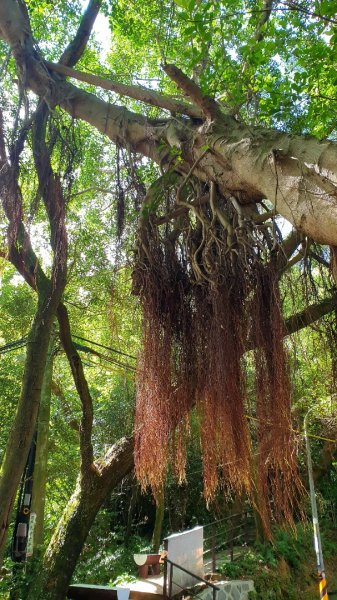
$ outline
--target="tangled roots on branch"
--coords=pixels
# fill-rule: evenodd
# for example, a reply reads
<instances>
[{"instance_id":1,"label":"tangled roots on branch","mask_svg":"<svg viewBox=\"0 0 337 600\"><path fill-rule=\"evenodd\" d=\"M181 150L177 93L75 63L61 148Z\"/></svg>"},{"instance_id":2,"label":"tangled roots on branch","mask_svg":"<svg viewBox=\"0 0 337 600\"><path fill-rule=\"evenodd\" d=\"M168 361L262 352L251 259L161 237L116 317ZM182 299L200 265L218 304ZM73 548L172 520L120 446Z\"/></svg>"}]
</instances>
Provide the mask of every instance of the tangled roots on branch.
<instances>
[{"instance_id":1,"label":"tangled roots on branch","mask_svg":"<svg viewBox=\"0 0 337 600\"><path fill-rule=\"evenodd\" d=\"M283 344L284 333L277 274L273 268L272 256L266 262L266 252L261 250L261 233L250 223L243 222L223 198L217 203L213 193L212 204L200 206L193 219L188 215L179 218L179 224L156 226L151 215L143 216L139 233L138 253L134 273L134 291L140 298L143 314L143 351L139 364L137 383L135 456L136 474L143 488L150 485L155 495L160 493L166 476L167 461L171 458L173 470L181 482L185 477L186 447L189 434L189 414L192 407L196 407L200 420L200 431L204 468L204 493L207 501L214 500L220 481L229 490L250 495L255 487L258 493L261 517L266 529L272 513L276 518L290 520L301 487L297 469L295 440L291 431L291 396L287 356ZM252 459L252 444L246 420L246 376L242 358L248 343L253 341L256 379L256 408L259 421L258 433L257 466Z\"/></svg>"}]
</instances>

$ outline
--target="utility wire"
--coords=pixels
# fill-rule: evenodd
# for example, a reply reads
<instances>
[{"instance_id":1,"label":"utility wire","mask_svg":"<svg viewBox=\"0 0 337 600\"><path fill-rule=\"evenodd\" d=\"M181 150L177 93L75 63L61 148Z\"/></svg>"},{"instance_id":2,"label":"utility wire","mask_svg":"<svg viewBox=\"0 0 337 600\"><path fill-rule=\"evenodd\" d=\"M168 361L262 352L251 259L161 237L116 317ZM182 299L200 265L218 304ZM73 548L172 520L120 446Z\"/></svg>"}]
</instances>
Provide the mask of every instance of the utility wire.
<instances>
[{"instance_id":1,"label":"utility wire","mask_svg":"<svg viewBox=\"0 0 337 600\"><path fill-rule=\"evenodd\" d=\"M97 356L102 359L121 368L122 373L124 369L135 373L136 368L126 363L122 363L113 359L94 350L80 344L76 344L79 350L87 352L92 352L92 354ZM23 337L18 340L8 343L0 348L0 354L12 351L22 347L27 344L27 337ZM133 359L137 359L134 356L98 343L80 336L73 335L72 337L86 341L95 345L128 357ZM308 437L337 444L337 439L335 439L308 433ZM271 421L259 419L251 415L244 415L247 419L258 423L262 421L268 424L272 424ZM290 428L290 430L300 436L304 437L304 433L297 429ZM86 360L95 366L99 366L93 361Z\"/></svg>"},{"instance_id":2,"label":"utility wire","mask_svg":"<svg viewBox=\"0 0 337 600\"><path fill-rule=\"evenodd\" d=\"M105 349L110 351L132 359L137 361L137 357L135 356L105 345L98 343L83 337L79 336L73 334L72 337L80 340L85 341L91 344ZM20 339L6 344L0 348L0 353L5 353L6 351L10 351L11 348L15 349L17 347L27 344L28 336L26 336Z\"/></svg>"},{"instance_id":3,"label":"utility wire","mask_svg":"<svg viewBox=\"0 0 337 600\"><path fill-rule=\"evenodd\" d=\"M125 356L132 359L137 360L137 357L111 347L98 343L83 337L72 334L72 337L85 341L94 345L124 356Z\"/></svg>"},{"instance_id":4,"label":"utility wire","mask_svg":"<svg viewBox=\"0 0 337 600\"><path fill-rule=\"evenodd\" d=\"M27 337L24 337L20 339L12 342L7 343L3 346L0 347L0 353L5 353L14 350L23 346L26 345L27 341Z\"/></svg>"},{"instance_id":5,"label":"utility wire","mask_svg":"<svg viewBox=\"0 0 337 600\"><path fill-rule=\"evenodd\" d=\"M131 376L129 372L125 373L125 371L131 371L133 374L135 370L131 368L115 368L111 366L107 365L104 365L103 368L115 373L126 375L131 378ZM83 363L89 366L93 366L97 367L101 366L96 362L89 359L86 359L82 361Z\"/></svg>"},{"instance_id":6,"label":"utility wire","mask_svg":"<svg viewBox=\"0 0 337 600\"><path fill-rule=\"evenodd\" d=\"M13 347L3 350L0 349L0 354L4 354L18 349L22 348L26 346L26 343L22 343L24 344L17 345Z\"/></svg>"},{"instance_id":7,"label":"utility wire","mask_svg":"<svg viewBox=\"0 0 337 600\"><path fill-rule=\"evenodd\" d=\"M118 366L124 369L134 372L136 371L136 368L133 366L123 362L121 362L111 357L101 354L101 353L86 346L80 345L82 344L75 343L76 348L81 351L86 352L88 352L110 363Z\"/></svg>"}]
</instances>

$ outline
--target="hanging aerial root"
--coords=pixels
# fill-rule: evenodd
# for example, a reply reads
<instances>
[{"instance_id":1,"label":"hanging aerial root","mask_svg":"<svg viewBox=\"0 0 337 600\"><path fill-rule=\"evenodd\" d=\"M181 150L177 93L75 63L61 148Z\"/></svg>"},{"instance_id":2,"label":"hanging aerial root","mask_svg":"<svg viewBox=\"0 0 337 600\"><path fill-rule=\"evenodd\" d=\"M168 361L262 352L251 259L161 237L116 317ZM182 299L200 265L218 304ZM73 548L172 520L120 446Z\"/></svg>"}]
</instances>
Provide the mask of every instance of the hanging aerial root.
<instances>
[{"instance_id":1,"label":"hanging aerial root","mask_svg":"<svg viewBox=\"0 0 337 600\"><path fill-rule=\"evenodd\" d=\"M241 492L249 493L251 485L250 476L250 446L244 406L245 398L245 381L241 366L245 321L243 313L242 290L240 282L234 279L210 290L206 293L199 290L196 296L196 310L194 326L199 345L197 405L201 415L201 438L204 466L204 493L207 501L214 500L220 481L225 481L228 488Z\"/></svg>"},{"instance_id":2,"label":"hanging aerial root","mask_svg":"<svg viewBox=\"0 0 337 600\"><path fill-rule=\"evenodd\" d=\"M283 342L285 333L276 274L271 269L262 269L257 273L256 290L252 305L254 337L255 344L256 396L257 417L259 421L258 432L258 488L260 500L266 502L273 517L280 521L291 521L301 496L302 486L298 472L296 439L291 427L291 390L289 374L288 358Z\"/></svg>"},{"instance_id":3,"label":"hanging aerial root","mask_svg":"<svg viewBox=\"0 0 337 600\"><path fill-rule=\"evenodd\" d=\"M163 347L159 348L157 344L153 347L153 340L145 339L144 344L144 355L139 364L139 375L137 379L137 395L135 421L135 465L136 475L143 489L150 485L155 496L163 486L166 478L166 469L168 454L168 445L170 426L170 414L169 410L170 394L170 371L167 353ZM151 359L151 366L145 365L144 361Z\"/></svg>"},{"instance_id":4,"label":"hanging aerial root","mask_svg":"<svg viewBox=\"0 0 337 600\"><path fill-rule=\"evenodd\" d=\"M272 267L278 240L268 238L270 254L263 243L266 233L244 216L231 197L227 200L219 195L214 184L210 188L209 203L193 203L193 214L179 214L176 224L164 222L158 226L149 212L143 211L134 276L134 292L139 295L143 314L143 348L137 379L135 462L137 476L143 487L150 486L157 495L164 484L168 460L179 481L184 481L189 428L188 414L194 405L198 412L203 461L204 495L208 502L213 501L220 487L229 492L249 495L257 505L265 531L270 530L270 517L289 521L297 508L301 490L296 458L296 442L291 431L291 393L287 356L283 343L284 334L277 274ZM252 457L252 444L246 420L247 405L246 376L243 357L248 342L255 347L254 356L256 380L256 408L259 421L256 465Z\"/></svg>"},{"instance_id":5,"label":"hanging aerial root","mask_svg":"<svg viewBox=\"0 0 337 600\"><path fill-rule=\"evenodd\" d=\"M170 247L161 249L154 229L151 239L146 232L142 232L142 241L139 252L137 268L134 273L134 281L141 298L143 317L143 351L139 366L139 374L137 378L136 412L135 417L136 434L135 441L135 466L137 476L143 488L150 485L155 495L164 484L167 464L173 440L177 441L175 456L177 472L180 480L184 479L186 452L182 445L186 432L186 420L194 394L193 359L193 345L190 338L191 334L190 316L187 311L186 278Z\"/></svg>"}]
</instances>

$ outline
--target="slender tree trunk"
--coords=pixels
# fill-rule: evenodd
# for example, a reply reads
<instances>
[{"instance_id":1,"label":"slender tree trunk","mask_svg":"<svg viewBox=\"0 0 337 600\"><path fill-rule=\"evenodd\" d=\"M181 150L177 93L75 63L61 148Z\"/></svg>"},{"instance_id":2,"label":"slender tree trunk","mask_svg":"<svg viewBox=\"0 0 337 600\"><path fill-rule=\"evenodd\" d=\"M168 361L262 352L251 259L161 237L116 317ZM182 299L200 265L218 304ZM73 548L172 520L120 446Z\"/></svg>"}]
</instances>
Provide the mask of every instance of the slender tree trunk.
<instances>
[{"instance_id":1,"label":"slender tree trunk","mask_svg":"<svg viewBox=\"0 0 337 600\"><path fill-rule=\"evenodd\" d=\"M133 467L133 440L124 438L110 449L104 459L95 463L87 473L80 476L77 482L76 488L66 507L46 552L40 576L33 583L26 600L64 600L73 572L90 529L100 508L106 497L111 491L130 471Z\"/></svg>"},{"instance_id":2,"label":"slender tree trunk","mask_svg":"<svg viewBox=\"0 0 337 600\"><path fill-rule=\"evenodd\" d=\"M24 374L20 398L18 404L15 417L6 448L6 453L2 464L0 480L0 558L5 545L9 520L15 496L25 465L35 429L38 412L51 328L63 289L60 285L58 290L47 289L43 297L39 298L37 310L28 340L27 350Z\"/></svg>"},{"instance_id":3,"label":"slender tree trunk","mask_svg":"<svg viewBox=\"0 0 337 600\"><path fill-rule=\"evenodd\" d=\"M164 515L165 503L165 499L164 488L159 493L157 499L156 510L155 521L152 539L152 548L154 553L156 554L158 553L161 541L162 530Z\"/></svg>"},{"instance_id":4,"label":"slender tree trunk","mask_svg":"<svg viewBox=\"0 0 337 600\"><path fill-rule=\"evenodd\" d=\"M132 491L128 511L127 523L125 535L124 540L127 545L132 533L132 523L134 511L137 503L140 488L135 476L133 474L132 481Z\"/></svg>"},{"instance_id":5,"label":"slender tree trunk","mask_svg":"<svg viewBox=\"0 0 337 600\"><path fill-rule=\"evenodd\" d=\"M52 332L50 339L43 381L41 393L40 409L38 414L37 437L34 474L33 481L32 499L31 512L36 513L36 522L34 532L34 552L39 550L43 544L44 520L47 474L48 452L49 426L51 397L51 388L53 368L53 359L55 344L55 334Z\"/></svg>"}]
</instances>

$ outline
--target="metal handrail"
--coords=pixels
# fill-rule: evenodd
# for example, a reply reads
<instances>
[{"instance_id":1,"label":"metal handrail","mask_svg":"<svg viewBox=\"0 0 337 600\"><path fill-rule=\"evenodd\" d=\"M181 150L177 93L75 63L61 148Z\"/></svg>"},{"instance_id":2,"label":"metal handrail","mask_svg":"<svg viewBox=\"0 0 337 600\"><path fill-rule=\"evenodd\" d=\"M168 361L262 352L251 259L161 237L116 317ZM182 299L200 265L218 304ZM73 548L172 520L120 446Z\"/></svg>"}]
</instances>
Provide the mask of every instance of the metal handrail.
<instances>
[{"instance_id":1,"label":"metal handrail","mask_svg":"<svg viewBox=\"0 0 337 600\"><path fill-rule=\"evenodd\" d=\"M177 568L189 575L195 579L203 583L207 586L212 588L213 596L213 600L216 600L216 592L221 590L219 587L211 583L198 575L195 574L178 564L165 557L163 562L171 565L170 573L169 592L167 595L167 577L164 583L164 595L169 598L171 598L172 589L173 575L173 567Z\"/></svg>"},{"instance_id":2,"label":"metal handrail","mask_svg":"<svg viewBox=\"0 0 337 600\"><path fill-rule=\"evenodd\" d=\"M245 510L225 517L204 526L204 529L211 526L211 534L204 538L204 542L208 547L209 543L211 548L207 548L203 553L203 555L211 555L212 559L212 568L213 572L216 571L216 552L221 549L230 548L230 552L231 560L233 560L234 552L234 543L236 540L243 539L248 535L248 528L250 528L252 522L251 518L253 512L251 507L247 507ZM242 533L236 536L236 533L242 531ZM236 523L238 519L240 519L240 523Z\"/></svg>"},{"instance_id":3,"label":"metal handrail","mask_svg":"<svg viewBox=\"0 0 337 600\"><path fill-rule=\"evenodd\" d=\"M218 525L219 523L227 521L237 517L249 514L251 514L253 511L251 507L248 508L238 513L233 514L214 521L210 523L203 525L204 529L206 529L206 528L214 525Z\"/></svg>"},{"instance_id":4,"label":"metal handrail","mask_svg":"<svg viewBox=\"0 0 337 600\"><path fill-rule=\"evenodd\" d=\"M239 529L243 527L245 527L246 523L245 522L241 522L240 524L227 528L224 530L222 530L221 528L220 533L227 533L227 534L231 532ZM212 535L205 538L204 537L204 542L206 542L213 539L213 537ZM219 535L219 530L215 533L218 535Z\"/></svg>"},{"instance_id":5,"label":"metal handrail","mask_svg":"<svg viewBox=\"0 0 337 600\"><path fill-rule=\"evenodd\" d=\"M229 539L224 541L216 546L216 549L230 545L233 542L244 537L245 537L245 532L242 533L237 535ZM211 553L213 549L211 548L209 549L204 551L203 554L204 555Z\"/></svg>"}]
</instances>

